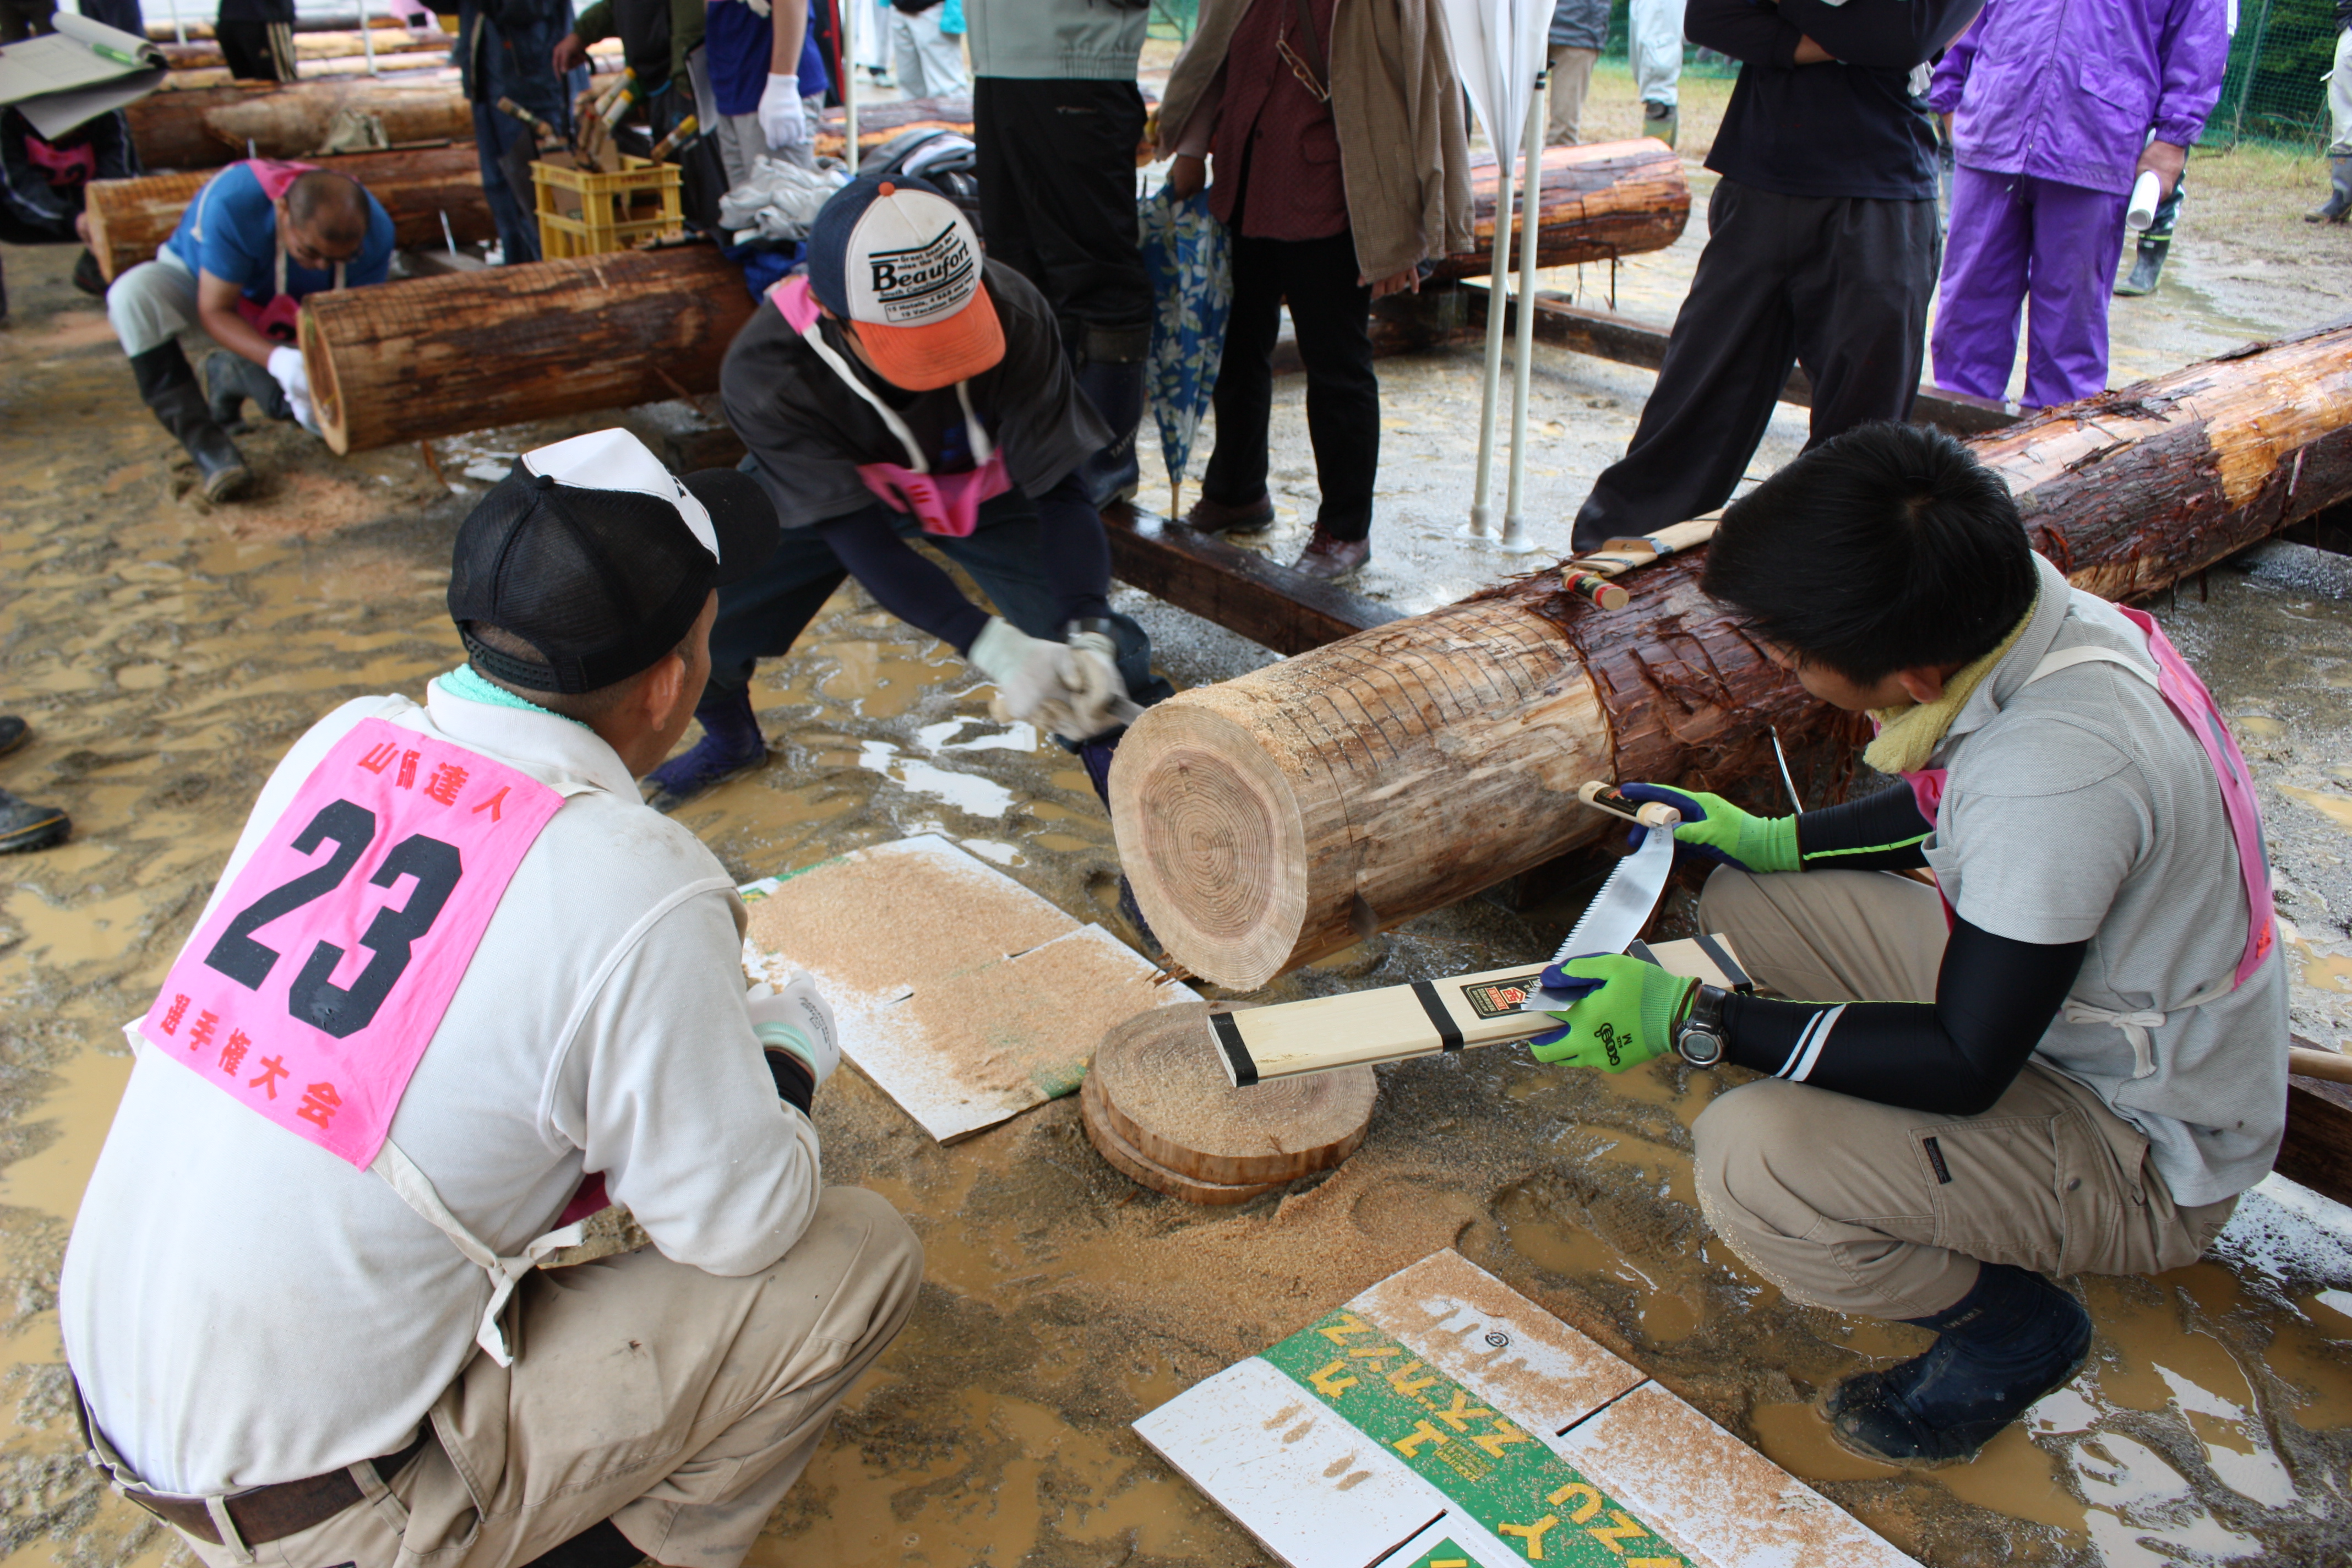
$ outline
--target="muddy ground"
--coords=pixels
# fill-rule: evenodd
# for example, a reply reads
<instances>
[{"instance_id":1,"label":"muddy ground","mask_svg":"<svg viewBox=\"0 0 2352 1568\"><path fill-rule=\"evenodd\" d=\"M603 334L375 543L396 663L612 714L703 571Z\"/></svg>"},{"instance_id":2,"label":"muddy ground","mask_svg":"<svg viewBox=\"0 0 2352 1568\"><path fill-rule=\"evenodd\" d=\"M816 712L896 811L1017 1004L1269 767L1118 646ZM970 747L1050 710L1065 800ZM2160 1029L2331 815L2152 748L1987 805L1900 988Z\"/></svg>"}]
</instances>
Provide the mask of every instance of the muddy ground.
<instances>
[{"instance_id":1,"label":"muddy ground","mask_svg":"<svg viewBox=\"0 0 2352 1568\"><path fill-rule=\"evenodd\" d=\"M1858 1462L1828 1444L1811 1401L1869 1359L1910 1352L1919 1336L1790 1305L1707 1235L1691 1196L1688 1124L1737 1075L1655 1068L1609 1079L1556 1071L1505 1047L1386 1068L1370 1140L1337 1174L1231 1210L1199 1210L1137 1188L1095 1157L1064 1100L950 1150L937 1147L852 1068L819 1103L830 1178L874 1186L907 1211L928 1247L928 1284L913 1323L853 1398L752 1562L1239 1568L1265 1556L1128 1432L1136 1415L1434 1247L1452 1245L1637 1363L1929 1564L2323 1563L2352 1552L2352 1215L2276 1184L2248 1200L2214 1258L2160 1279L2079 1280L2100 1329L2092 1367L1971 1466L1916 1477ZM0 784L75 813L72 844L0 862L0 1250L11 1405L0 1405L0 1552L97 1568L172 1554L144 1517L103 1496L76 1461L51 1303L63 1238L129 1064L116 1028L150 1001L268 767L312 718L348 696L421 686L460 657L440 605L451 531L503 454L608 421L598 416L436 443L439 482L414 447L339 460L283 428L246 443L270 482L257 502L213 510L188 498L191 469L139 406L100 312L65 284L69 251L7 249L14 322L0 333L0 710L26 713L38 738L0 766ZM971 744L1005 734L959 660L850 592L839 595L793 658L764 666L758 691L773 757L680 814L743 880L922 830L972 843L1061 907L1118 930L1108 824L1065 755ZM2221 695L2261 776L2284 911L2295 927L2297 1027L2329 1045L2352 1041L2351 582L2346 561L2291 546L2219 570L2157 611ZM1507 564L1455 543L1475 437L1475 353L1384 363L1388 429L1371 591L1416 609L1492 578ZM2119 366L2161 370L2251 336L2343 314L2342 231L2316 232L2293 268L2200 231L2156 300L2118 304ZM1649 377L1547 349L1538 356L1529 510L1558 536L1592 474L1623 447ZM1253 998L1273 1000L1525 960L1558 939L1572 901L1517 912L1479 899L1369 941ZM1125 591L1180 684L1229 678L1271 657L1215 627ZM1626 306L1667 317L1696 237L1618 278ZM1802 411L1782 410L1756 467L1765 472L1802 443ZM1277 409L1277 451L1305 452L1297 384ZM1291 511L1311 507L1312 469L1296 457L1277 474Z\"/></svg>"}]
</instances>

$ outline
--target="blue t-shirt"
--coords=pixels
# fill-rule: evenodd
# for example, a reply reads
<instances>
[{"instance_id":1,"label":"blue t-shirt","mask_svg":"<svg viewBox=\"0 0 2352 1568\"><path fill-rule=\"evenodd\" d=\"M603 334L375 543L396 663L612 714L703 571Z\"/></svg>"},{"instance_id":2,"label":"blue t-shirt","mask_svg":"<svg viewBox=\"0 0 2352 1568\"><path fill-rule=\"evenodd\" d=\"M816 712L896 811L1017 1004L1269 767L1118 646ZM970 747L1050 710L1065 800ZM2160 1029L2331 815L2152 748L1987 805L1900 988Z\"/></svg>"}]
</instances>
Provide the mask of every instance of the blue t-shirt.
<instances>
[{"instance_id":1,"label":"blue t-shirt","mask_svg":"<svg viewBox=\"0 0 2352 1568\"><path fill-rule=\"evenodd\" d=\"M710 0L706 14L706 61L718 111L727 115L755 113L766 84L773 44L771 17L755 11L743 0ZM814 24L807 30L797 73L803 98L821 97L828 89L828 77ZM793 0L774 0L774 4L791 4Z\"/></svg>"},{"instance_id":2,"label":"blue t-shirt","mask_svg":"<svg viewBox=\"0 0 2352 1568\"><path fill-rule=\"evenodd\" d=\"M263 304L277 294L278 247L275 206L251 167L239 163L212 180L189 205L167 245L194 272L209 273L238 285L246 298ZM343 268L346 287L380 283L385 279L394 242L394 224L381 204L368 195L369 220L361 250ZM298 299L333 288L333 273L303 268L289 257L287 264L287 293Z\"/></svg>"}]
</instances>

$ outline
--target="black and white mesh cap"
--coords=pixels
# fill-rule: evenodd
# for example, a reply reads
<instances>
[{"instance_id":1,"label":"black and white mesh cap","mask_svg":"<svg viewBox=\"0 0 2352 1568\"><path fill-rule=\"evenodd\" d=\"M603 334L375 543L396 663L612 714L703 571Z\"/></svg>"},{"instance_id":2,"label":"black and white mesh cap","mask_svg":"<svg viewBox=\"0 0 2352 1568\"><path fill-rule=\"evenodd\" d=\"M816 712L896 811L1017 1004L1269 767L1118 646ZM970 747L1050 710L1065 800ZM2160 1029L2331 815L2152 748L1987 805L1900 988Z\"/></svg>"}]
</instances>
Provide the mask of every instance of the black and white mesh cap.
<instances>
[{"instance_id":1,"label":"black and white mesh cap","mask_svg":"<svg viewBox=\"0 0 2352 1568\"><path fill-rule=\"evenodd\" d=\"M606 429L527 452L464 521L456 541L447 603L471 660L481 671L512 687L567 693L593 691L647 668L683 642L714 586L741 579L767 561L781 531L773 504L751 477L733 469L708 469L677 479L629 431ZM477 626L499 627L539 650L538 662L490 647L473 634Z\"/></svg>"}]
</instances>

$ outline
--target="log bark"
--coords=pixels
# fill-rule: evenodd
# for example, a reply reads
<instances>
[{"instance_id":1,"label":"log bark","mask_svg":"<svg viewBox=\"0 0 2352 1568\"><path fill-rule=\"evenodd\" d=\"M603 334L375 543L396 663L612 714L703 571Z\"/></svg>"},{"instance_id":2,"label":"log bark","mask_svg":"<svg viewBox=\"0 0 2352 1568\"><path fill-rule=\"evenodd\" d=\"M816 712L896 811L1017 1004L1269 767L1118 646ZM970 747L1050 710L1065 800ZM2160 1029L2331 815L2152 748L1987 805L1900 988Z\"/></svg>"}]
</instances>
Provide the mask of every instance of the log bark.
<instances>
[{"instance_id":1,"label":"log bark","mask_svg":"<svg viewBox=\"0 0 2352 1568\"><path fill-rule=\"evenodd\" d=\"M373 40L364 40L357 31L298 34L293 41L298 62L367 57L371 42L375 58L404 54L448 54L454 43L454 35L412 34L405 26L376 27ZM173 71L223 67L226 63L222 47L215 39L192 37L187 44L170 41L157 44L166 61Z\"/></svg>"},{"instance_id":2,"label":"log bark","mask_svg":"<svg viewBox=\"0 0 2352 1568\"><path fill-rule=\"evenodd\" d=\"M400 246L439 249L444 245L443 215L458 244L468 244L495 238L495 226L481 183L476 150L469 144L408 151L341 155L314 160L322 167L347 174L367 187L391 216ZM90 247L107 280L152 256L176 227L187 205L212 175L212 172L152 175L134 179L92 182L88 193Z\"/></svg>"},{"instance_id":3,"label":"log bark","mask_svg":"<svg viewBox=\"0 0 2352 1568\"><path fill-rule=\"evenodd\" d=\"M309 297L301 320L301 342L324 437L338 454L594 408L617 407L713 391L725 350L753 308L740 273L708 246L686 247L527 264Z\"/></svg>"},{"instance_id":4,"label":"log bark","mask_svg":"<svg viewBox=\"0 0 2352 1568\"><path fill-rule=\"evenodd\" d=\"M1601 612L1542 570L1443 609L1371 629L1222 685L1193 689L1153 708L1126 734L1110 786L1117 843L1141 908L1172 958L1206 980L1244 991L1379 930L1444 906L1600 837L1611 822L1575 802L1585 778L1671 780L1735 794L1770 771L1770 726L1791 744L1828 747L1859 740L1851 719L1811 700L1697 587L1703 548L1619 578L1633 594L1626 608ZM2352 495L2352 321L2207 362L1972 438L1976 454L2011 484L2033 545L2084 588L2115 600L2147 595Z\"/></svg>"},{"instance_id":5,"label":"log bark","mask_svg":"<svg viewBox=\"0 0 2352 1568\"><path fill-rule=\"evenodd\" d=\"M134 142L143 163L153 171L215 168L247 156L248 137L255 155L285 158L299 157L323 144L337 110L351 107L381 116L388 140L394 144L429 142L473 143L471 113L456 79L413 86L360 80L267 83L152 93L126 109Z\"/></svg>"},{"instance_id":6,"label":"log bark","mask_svg":"<svg viewBox=\"0 0 2352 1568\"><path fill-rule=\"evenodd\" d=\"M1538 265L1551 268L1666 249L1681 237L1689 215L1689 189L1677 154L1659 142L1646 138L1621 142L1548 148L1543 156L1537 200ZM1471 171L1475 242L1473 251L1437 263L1434 279L1491 278L1497 178L1496 164L1487 156L1474 160ZM1519 223L1515 216L1508 265L1517 272Z\"/></svg>"},{"instance_id":7,"label":"log bark","mask_svg":"<svg viewBox=\"0 0 2352 1568\"><path fill-rule=\"evenodd\" d=\"M859 105L858 123L861 154L871 152L907 131L919 127L940 127L970 139L973 134L973 113L969 95L942 98L903 100ZM812 125L813 148L819 156L843 157L846 147L845 113L840 107L826 110Z\"/></svg>"}]
</instances>

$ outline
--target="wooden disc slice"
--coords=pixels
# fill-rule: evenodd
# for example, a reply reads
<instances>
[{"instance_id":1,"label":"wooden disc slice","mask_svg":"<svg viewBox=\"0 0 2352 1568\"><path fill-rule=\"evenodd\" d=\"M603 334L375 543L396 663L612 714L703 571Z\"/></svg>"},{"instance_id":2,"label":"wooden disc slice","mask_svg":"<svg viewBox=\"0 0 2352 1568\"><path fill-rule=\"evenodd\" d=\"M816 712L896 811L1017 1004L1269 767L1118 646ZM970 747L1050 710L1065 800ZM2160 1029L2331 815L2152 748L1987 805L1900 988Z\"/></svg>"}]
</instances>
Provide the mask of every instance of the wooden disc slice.
<instances>
[{"instance_id":1,"label":"wooden disc slice","mask_svg":"<svg viewBox=\"0 0 2352 1568\"><path fill-rule=\"evenodd\" d=\"M1378 1092L1372 1068L1361 1066L1234 1088L1218 1060L1204 1004L1152 1008L1113 1028L1097 1049L1087 1082L1098 1085L1105 1115L1122 1141L1152 1163L1192 1181L1228 1185L1286 1181L1335 1166L1361 1144Z\"/></svg>"},{"instance_id":2,"label":"wooden disc slice","mask_svg":"<svg viewBox=\"0 0 2352 1568\"><path fill-rule=\"evenodd\" d=\"M1281 1182L1228 1184L1196 1181L1152 1162L1122 1138L1105 1113L1103 1090L1091 1072L1083 1083L1079 1096L1082 1124L1090 1142L1109 1165L1145 1186L1193 1203L1211 1205L1237 1204L1285 1185Z\"/></svg>"}]
</instances>

